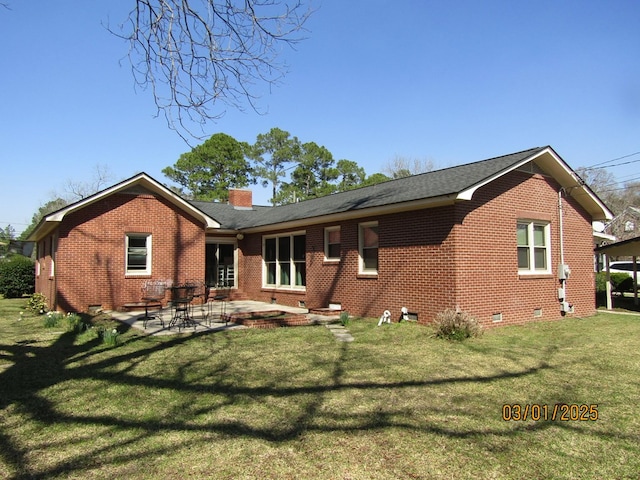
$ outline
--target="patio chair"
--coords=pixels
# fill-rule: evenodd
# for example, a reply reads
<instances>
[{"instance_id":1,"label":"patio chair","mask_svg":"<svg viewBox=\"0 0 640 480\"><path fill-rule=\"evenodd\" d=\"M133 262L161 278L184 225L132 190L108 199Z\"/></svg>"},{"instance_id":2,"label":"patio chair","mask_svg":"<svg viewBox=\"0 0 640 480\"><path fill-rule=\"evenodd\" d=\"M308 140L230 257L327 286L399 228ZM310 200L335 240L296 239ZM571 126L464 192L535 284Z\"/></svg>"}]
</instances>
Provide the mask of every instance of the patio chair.
<instances>
[{"instance_id":1,"label":"patio chair","mask_svg":"<svg viewBox=\"0 0 640 480\"><path fill-rule=\"evenodd\" d=\"M143 283L142 290L142 301L144 302L145 312L143 319L143 328L146 328L148 321L155 318L159 319L163 328L164 328L163 310L163 302L167 289L170 284L167 280L148 280ZM149 310L154 308L158 310L154 314L150 314Z\"/></svg>"},{"instance_id":2,"label":"patio chair","mask_svg":"<svg viewBox=\"0 0 640 480\"><path fill-rule=\"evenodd\" d=\"M224 321L226 326L228 323L228 318L226 312L227 303L230 297L231 283L227 281L218 284L214 287L215 291L213 298L214 303L219 303L219 312L217 316L220 322ZM211 321L213 320L214 315L212 312L209 318L209 326L211 325Z\"/></svg>"},{"instance_id":3,"label":"patio chair","mask_svg":"<svg viewBox=\"0 0 640 480\"><path fill-rule=\"evenodd\" d=\"M207 320L211 312L208 300L209 294L209 288L204 281L198 280L186 280L185 285L193 287L193 300L198 303L202 320L203 322ZM193 316L193 311L196 307L192 302L191 307L191 313Z\"/></svg>"}]
</instances>

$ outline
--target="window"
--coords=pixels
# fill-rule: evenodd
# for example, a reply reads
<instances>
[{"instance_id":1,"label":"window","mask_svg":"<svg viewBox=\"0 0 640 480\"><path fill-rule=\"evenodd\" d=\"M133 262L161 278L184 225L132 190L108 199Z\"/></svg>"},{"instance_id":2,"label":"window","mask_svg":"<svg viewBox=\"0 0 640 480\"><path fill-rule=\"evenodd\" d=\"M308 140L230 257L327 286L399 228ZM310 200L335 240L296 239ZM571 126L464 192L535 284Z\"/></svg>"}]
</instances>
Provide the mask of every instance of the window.
<instances>
[{"instance_id":1,"label":"window","mask_svg":"<svg viewBox=\"0 0 640 480\"><path fill-rule=\"evenodd\" d=\"M50 267L49 277L54 277L55 275L55 242L55 238L52 234L50 237L49 247Z\"/></svg>"},{"instance_id":2,"label":"window","mask_svg":"<svg viewBox=\"0 0 640 480\"><path fill-rule=\"evenodd\" d=\"M378 222L359 224L359 243L360 265L360 273L369 274L377 274L378 268Z\"/></svg>"},{"instance_id":3,"label":"window","mask_svg":"<svg viewBox=\"0 0 640 480\"><path fill-rule=\"evenodd\" d=\"M147 234L126 234L126 274L133 275L151 275L151 235Z\"/></svg>"},{"instance_id":4,"label":"window","mask_svg":"<svg viewBox=\"0 0 640 480\"><path fill-rule=\"evenodd\" d=\"M41 265L44 249L44 242L39 242L37 248L37 261L35 265L36 269L36 277L40 276L41 269Z\"/></svg>"},{"instance_id":5,"label":"window","mask_svg":"<svg viewBox=\"0 0 640 480\"><path fill-rule=\"evenodd\" d=\"M325 228L324 234L325 256L325 260L335 261L340 260L341 244L341 232L340 227L332 227L328 228Z\"/></svg>"},{"instance_id":6,"label":"window","mask_svg":"<svg viewBox=\"0 0 640 480\"><path fill-rule=\"evenodd\" d=\"M520 273L550 273L550 251L549 247L550 239L548 223L536 222L517 222L518 268Z\"/></svg>"},{"instance_id":7,"label":"window","mask_svg":"<svg viewBox=\"0 0 640 480\"><path fill-rule=\"evenodd\" d=\"M292 234L292 235L264 238L263 247L264 273L264 284L271 286L279 286L291 288L303 288L306 284L306 236L303 234Z\"/></svg>"}]
</instances>

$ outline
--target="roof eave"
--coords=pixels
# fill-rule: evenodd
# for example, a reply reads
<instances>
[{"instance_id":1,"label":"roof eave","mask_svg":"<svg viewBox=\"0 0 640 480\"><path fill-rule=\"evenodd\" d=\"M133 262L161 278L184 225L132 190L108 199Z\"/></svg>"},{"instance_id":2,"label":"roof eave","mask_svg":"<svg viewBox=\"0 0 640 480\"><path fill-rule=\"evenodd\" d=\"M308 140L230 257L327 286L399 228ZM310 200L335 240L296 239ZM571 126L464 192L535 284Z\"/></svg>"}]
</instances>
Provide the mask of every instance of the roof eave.
<instances>
[{"instance_id":1,"label":"roof eave","mask_svg":"<svg viewBox=\"0 0 640 480\"><path fill-rule=\"evenodd\" d=\"M556 180L566 192L570 195L591 215L593 220L609 220L613 219L613 214L595 194L573 171L559 156L551 147L547 147L525 158L492 176L488 177L457 194L457 200L471 200L476 190L500 177L517 169L529 162L535 161L537 165Z\"/></svg>"},{"instance_id":2,"label":"roof eave","mask_svg":"<svg viewBox=\"0 0 640 480\"><path fill-rule=\"evenodd\" d=\"M62 221L67 215L83 208L107 197L122 191L133 186L141 186L150 191L162 197L174 205L189 213L203 222L205 228L209 229L220 228L220 224L214 219L192 205L155 180L143 172L113 186L63 208L44 217L28 238L29 241L38 241L52 232Z\"/></svg>"},{"instance_id":3,"label":"roof eave","mask_svg":"<svg viewBox=\"0 0 640 480\"><path fill-rule=\"evenodd\" d=\"M455 194L416 200L375 207L362 208L353 210L349 210L326 215L322 215L289 221L275 223L253 227L239 228L242 232L249 233L259 233L269 231L276 229L280 230L300 228L322 223L329 223L359 218L363 218L428 208L432 208L454 204L456 200Z\"/></svg>"}]
</instances>

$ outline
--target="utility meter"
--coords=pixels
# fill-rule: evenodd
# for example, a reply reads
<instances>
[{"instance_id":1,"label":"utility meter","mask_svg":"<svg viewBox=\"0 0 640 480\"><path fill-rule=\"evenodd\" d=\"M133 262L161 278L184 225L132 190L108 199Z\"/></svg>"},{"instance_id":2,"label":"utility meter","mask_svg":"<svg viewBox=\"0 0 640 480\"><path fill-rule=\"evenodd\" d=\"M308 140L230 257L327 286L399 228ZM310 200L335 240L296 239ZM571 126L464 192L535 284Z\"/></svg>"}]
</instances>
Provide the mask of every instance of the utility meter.
<instances>
[{"instance_id":1,"label":"utility meter","mask_svg":"<svg viewBox=\"0 0 640 480\"><path fill-rule=\"evenodd\" d=\"M559 264L558 267L558 279L560 280L564 280L568 279L571 273L571 271L568 265L566 264Z\"/></svg>"}]
</instances>

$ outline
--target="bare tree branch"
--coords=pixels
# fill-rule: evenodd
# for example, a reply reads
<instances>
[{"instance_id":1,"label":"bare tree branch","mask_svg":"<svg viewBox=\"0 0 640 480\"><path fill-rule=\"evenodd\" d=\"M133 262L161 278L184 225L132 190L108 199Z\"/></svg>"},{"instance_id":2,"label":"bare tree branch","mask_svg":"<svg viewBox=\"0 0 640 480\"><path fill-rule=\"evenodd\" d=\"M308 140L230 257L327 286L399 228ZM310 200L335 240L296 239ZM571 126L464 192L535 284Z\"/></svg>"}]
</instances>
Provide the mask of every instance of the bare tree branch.
<instances>
[{"instance_id":1,"label":"bare tree branch","mask_svg":"<svg viewBox=\"0 0 640 480\"><path fill-rule=\"evenodd\" d=\"M113 175L107 165L97 164L91 180L89 181L76 181L69 179L65 182L65 192L69 202L73 202L87 197L101 190L109 185L113 179Z\"/></svg>"},{"instance_id":2,"label":"bare tree branch","mask_svg":"<svg viewBox=\"0 0 640 480\"><path fill-rule=\"evenodd\" d=\"M158 115L163 114L169 127L185 137L203 138L192 133L192 125L203 127L209 121L217 121L225 112L221 105L244 110L246 103L257 112L255 87L259 83L276 84L286 72L286 66L278 58L282 45L293 46L303 39L304 25L312 12L302 5L302 0L294 0L292 7L282 0L136 0L136 6L116 32L107 25L108 31L130 43L128 56L136 85L152 91Z\"/></svg>"},{"instance_id":3,"label":"bare tree branch","mask_svg":"<svg viewBox=\"0 0 640 480\"><path fill-rule=\"evenodd\" d=\"M434 164L432 160L425 158L422 159L416 158L411 159L406 157L396 155L393 159L389 160L383 167L383 172L393 178L400 178L421 173L432 171L434 168Z\"/></svg>"}]
</instances>

